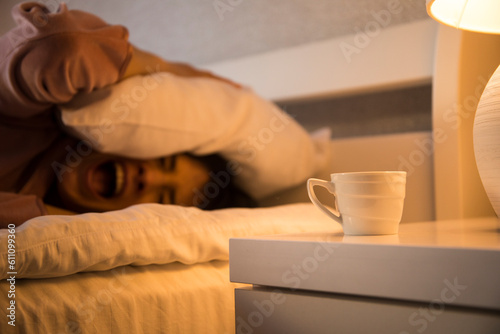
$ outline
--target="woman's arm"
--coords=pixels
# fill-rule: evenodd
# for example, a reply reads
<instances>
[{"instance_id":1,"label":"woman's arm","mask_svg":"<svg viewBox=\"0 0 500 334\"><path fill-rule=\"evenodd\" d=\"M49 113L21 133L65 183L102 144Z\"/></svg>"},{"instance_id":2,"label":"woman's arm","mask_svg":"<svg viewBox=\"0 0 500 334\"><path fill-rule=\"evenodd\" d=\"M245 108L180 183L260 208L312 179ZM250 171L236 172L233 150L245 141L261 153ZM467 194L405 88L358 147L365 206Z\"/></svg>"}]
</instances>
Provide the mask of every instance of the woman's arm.
<instances>
[{"instance_id":1,"label":"woman's arm","mask_svg":"<svg viewBox=\"0 0 500 334\"><path fill-rule=\"evenodd\" d=\"M202 77L214 79L222 81L241 89L241 85L237 84L230 80L216 75L208 71L197 69L185 63L169 62L151 53L139 49L133 46L133 53L129 64L122 78L126 78L134 75L149 74L155 72L168 72L179 76L188 77Z\"/></svg>"},{"instance_id":2,"label":"woman's arm","mask_svg":"<svg viewBox=\"0 0 500 334\"><path fill-rule=\"evenodd\" d=\"M47 210L40 199L33 195L24 195L13 193L0 191L0 228L8 228L8 226L12 224L16 226L20 225L29 219L47 214Z\"/></svg>"}]
</instances>

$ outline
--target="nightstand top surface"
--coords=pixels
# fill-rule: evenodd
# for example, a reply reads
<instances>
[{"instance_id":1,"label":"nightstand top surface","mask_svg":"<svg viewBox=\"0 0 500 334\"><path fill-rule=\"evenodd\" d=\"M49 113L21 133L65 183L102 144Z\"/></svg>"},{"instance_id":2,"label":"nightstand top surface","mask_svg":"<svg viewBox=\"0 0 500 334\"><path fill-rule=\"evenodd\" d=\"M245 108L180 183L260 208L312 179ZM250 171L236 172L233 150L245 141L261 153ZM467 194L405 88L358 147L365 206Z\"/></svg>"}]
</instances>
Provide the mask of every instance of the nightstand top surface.
<instances>
[{"instance_id":1,"label":"nightstand top surface","mask_svg":"<svg viewBox=\"0 0 500 334\"><path fill-rule=\"evenodd\" d=\"M435 221L404 223L400 224L399 233L395 235L369 236L354 236L344 235L340 225L332 221L332 230L321 233L316 232L312 233L307 233L261 236L242 238L255 240L260 239L268 241L273 240L279 241L316 242L349 243L354 244L383 245L420 246L433 248L440 247L488 249L500 251L500 220L494 217Z\"/></svg>"}]
</instances>

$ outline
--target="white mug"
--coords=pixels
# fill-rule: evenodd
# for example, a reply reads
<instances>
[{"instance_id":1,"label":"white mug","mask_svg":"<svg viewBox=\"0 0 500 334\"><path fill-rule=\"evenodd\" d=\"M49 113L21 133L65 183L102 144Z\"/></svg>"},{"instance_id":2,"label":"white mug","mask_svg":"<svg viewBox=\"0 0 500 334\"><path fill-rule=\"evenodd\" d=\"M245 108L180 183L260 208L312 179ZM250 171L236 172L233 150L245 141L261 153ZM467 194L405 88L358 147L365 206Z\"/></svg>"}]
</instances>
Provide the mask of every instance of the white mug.
<instances>
[{"instance_id":1,"label":"white mug","mask_svg":"<svg viewBox=\"0 0 500 334\"><path fill-rule=\"evenodd\" d=\"M406 182L406 171L378 171L374 172L331 173L331 181L310 178L307 182L308 193L311 200L316 206L336 221L341 224L345 235L378 235L397 234L402 215L404 203ZM334 208L328 208L319 201L314 191L314 186L320 186L325 188L334 196Z\"/></svg>"}]
</instances>

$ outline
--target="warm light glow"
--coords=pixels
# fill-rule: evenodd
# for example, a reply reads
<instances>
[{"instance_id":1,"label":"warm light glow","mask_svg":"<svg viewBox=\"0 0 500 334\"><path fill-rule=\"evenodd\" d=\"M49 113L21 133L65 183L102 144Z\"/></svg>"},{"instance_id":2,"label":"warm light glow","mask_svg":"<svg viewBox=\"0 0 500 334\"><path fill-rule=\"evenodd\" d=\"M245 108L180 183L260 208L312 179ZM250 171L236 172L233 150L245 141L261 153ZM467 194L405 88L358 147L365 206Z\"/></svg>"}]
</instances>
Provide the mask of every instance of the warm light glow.
<instances>
[{"instance_id":1,"label":"warm light glow","mask_svg":"<svg viewBox=\"0 0 500 334\"><path fill-rule=\"evenodd\" d=\"M432 18L442 23L460 29L486 33L500 34L500 0L427 0L427 12Z\"/></svg>"}]
</instances>

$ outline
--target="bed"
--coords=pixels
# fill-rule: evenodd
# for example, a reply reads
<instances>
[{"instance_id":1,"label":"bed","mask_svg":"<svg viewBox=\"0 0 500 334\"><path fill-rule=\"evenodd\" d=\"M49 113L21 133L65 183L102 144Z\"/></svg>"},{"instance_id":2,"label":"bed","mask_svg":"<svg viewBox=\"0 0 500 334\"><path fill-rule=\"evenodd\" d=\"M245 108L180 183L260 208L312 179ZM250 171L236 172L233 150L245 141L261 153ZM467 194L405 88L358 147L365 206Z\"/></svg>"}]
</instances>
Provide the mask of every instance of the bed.
<instances>
[{"instance_id":1,"label":"bed","mask_svg":"<svg viewBox=\"0 0 500 334\"><path fill-rule=\"evenodd\" d=\"M2 280L0 286L3 306L15 301L11 310L3 307L3 317L11 316L7 322L2 321L2 332L36 333L234 333L234 311L233 290L238 284L230 283L228 275L229 238L248 235L259 235L328 230L332 228L331 222L310 204L293 204L270 208L247 209L241 208L207 211L193 208L153 204L145 204L114 212L99 214L92 213L75 216L48 216L32 219L13 231L6 229L0 231ZM9 269L7 242L11 234L15 235L15 257Z\"/></svg>"}]
</instances>

